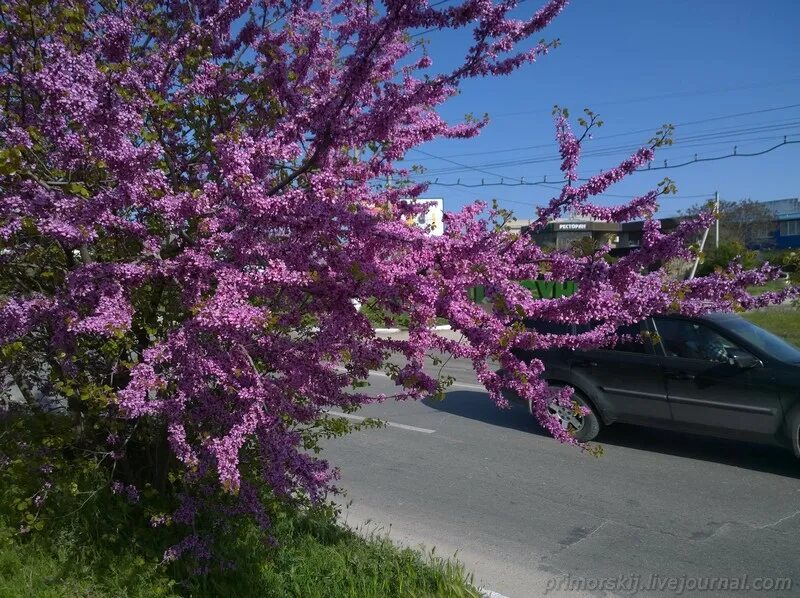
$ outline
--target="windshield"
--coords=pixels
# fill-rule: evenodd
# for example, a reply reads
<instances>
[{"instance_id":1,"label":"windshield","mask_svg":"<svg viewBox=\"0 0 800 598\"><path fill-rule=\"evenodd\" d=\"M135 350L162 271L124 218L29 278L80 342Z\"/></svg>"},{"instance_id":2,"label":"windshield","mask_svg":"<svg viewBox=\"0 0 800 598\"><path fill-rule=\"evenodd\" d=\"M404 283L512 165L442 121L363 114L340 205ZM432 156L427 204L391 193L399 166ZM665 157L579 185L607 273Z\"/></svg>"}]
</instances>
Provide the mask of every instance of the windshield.
<instances>
[{"instance_id":1,"label":"windshield","mask_svg":"<svg viewBox=\"0 0 800 598\"><path fill-rule=\"evenodd\" d=\"M800 348L796 347L783 339L761 328L742 318L738 317L724 320L721 324L727 329L741 337L767 354L781 361L792 363L800 363Z\"/></svg>"}]
</instances>

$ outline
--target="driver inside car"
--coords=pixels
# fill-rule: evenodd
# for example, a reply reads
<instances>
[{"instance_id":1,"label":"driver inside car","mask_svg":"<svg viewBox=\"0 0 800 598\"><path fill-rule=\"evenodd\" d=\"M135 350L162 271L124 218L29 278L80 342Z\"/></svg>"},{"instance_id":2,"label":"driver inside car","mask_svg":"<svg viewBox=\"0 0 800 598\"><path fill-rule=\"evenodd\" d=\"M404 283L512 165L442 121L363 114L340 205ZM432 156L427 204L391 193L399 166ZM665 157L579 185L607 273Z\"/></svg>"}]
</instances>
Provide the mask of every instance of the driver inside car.
<instances>
[{"instance_id":1,"label":"driver inside car","mask_svg":"<svg viewBox=\"0 0 800 598\"><path fill-rule=\"evenodd\" d=\"M696 325L692 327L694 333L692 338L686 342L686 346L691 350L692 357L720 363L727 363L729 359L727 348L722 338L714 332L703 326Z\"/></svg>"}]
</instances>

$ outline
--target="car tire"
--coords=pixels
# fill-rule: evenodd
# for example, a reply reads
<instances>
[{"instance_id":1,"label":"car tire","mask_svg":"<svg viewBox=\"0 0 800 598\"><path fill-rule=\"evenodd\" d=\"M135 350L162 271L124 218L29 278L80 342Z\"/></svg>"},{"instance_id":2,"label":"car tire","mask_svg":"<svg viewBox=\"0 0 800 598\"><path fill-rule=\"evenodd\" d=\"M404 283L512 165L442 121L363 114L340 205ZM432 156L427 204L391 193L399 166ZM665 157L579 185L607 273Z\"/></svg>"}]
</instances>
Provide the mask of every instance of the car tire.
<instances>
[{"instance_id":1,"label":"car tire","mask_svg":"<svg viewBox=\"0 0 800 598\"><path fill-rule=\"evenodd\" d=\"M800 458L800 406L793 409L789 414L787 418L787 433L790 444L796 458Z\"/></svg>"},{"instance_id":2,"label":"car tire","mask_svg":"<svg viewBox=\"0 0 800 598\"><path fill-rule=\"evenodd\" d=\"M573 387L573 393L572 400L582 407L588 408L590 412L582 417L582 425L577 429L573 433L574 438L580 442L587 442L593 440L600 432L602 424L595 409L585 396L578 390ZM554 387L563 387L569 385L559 384L553 384Z\"/></svg>"}]
</instances>

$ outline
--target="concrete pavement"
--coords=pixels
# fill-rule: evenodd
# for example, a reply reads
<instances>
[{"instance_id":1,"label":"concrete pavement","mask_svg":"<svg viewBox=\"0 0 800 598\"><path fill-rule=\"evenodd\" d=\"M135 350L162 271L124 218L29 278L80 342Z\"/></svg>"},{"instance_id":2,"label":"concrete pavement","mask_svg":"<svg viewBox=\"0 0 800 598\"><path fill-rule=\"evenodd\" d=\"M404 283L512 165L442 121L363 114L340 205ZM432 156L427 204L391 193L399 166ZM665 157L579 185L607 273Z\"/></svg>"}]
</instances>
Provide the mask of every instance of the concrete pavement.
<instances>
[{"instance_id":1,"label":"concrete pavement","mask_svg":"<svg viewBox=\"0 0 800 598\"><path fill-rule=\"evenodd\" d=\"M670 578L699 578L747 575L750 585L755 578L792 578L793 590L755 594L752 589L736 595L790 596L800 594L800 463L780 449L622 425L609 426L598 439L606 454L597 458L557 443L537 427L522 405L499 411L476 385L468 364L454 360L447 367L458 380L443 402L395 403L368 406L359 415L380 418L402 426L367 430L327 442L325 457L341 469L347 522L355 527L388 532L393 539L412 546L436 547L437 555L456 555L475 573L476 584L513 598L544 595L547 590L551 596L630 595L631 582L643 584ZM391 382L376 375L370 379L374 392L391 391ZM669 596L676 592L643 590L636 595ZM731 592L703 592L703 596L730 596ZM570 580L585 591L567 591ZM600 581L614 578L618 587Z\"/></svg>"}]
</instances>

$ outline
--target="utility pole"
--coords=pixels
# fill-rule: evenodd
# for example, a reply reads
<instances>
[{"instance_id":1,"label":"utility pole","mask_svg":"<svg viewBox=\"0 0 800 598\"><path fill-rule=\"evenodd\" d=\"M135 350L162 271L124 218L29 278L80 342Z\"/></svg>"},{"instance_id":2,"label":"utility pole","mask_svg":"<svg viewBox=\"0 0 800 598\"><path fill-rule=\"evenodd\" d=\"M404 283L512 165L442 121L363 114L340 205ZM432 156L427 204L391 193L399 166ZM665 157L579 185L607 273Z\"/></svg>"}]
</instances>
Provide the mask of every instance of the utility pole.
<instances>
[{"instance_id":1,"label":"utility pole","mask_svg":"<svg viewBox=\"0 0 800 598\"><path fill-rule=\"evenodd\" d=\"M720 204L719 197L719 193L715 191L715 212L717 217L715 224L715 247L719 248L719 208ZM699 264L700 258L698 254L695 260L688 280L694 279ZM699 248L699 252L700 254L704 250L705 244L711 227L705 229Z\"/></svg>"},{"instance_id":2,"label":"utility pole","mask_svg":"<svg viewBox=\"0 0 800 598\"><path fill-rule=\"evenodd\" d=\"M709 233L709 228L706 228L703 235L700 245L698 253L702 253ZM690 276L689 275L689 280L692 280L695 276L700 260L700 256L698 255L695 260Z\"/></svg>"}]
</instances>

